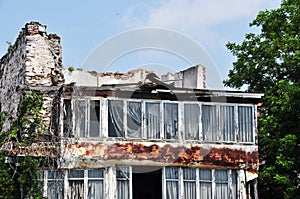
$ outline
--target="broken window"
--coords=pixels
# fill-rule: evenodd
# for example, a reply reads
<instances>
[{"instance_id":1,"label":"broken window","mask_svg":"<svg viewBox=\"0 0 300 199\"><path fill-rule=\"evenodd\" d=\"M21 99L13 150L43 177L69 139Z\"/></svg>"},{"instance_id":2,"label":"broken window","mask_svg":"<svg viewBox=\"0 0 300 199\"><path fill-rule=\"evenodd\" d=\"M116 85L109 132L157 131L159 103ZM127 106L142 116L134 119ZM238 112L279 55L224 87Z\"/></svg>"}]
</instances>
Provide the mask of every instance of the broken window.
<instances>
[{"instance_id":1,"label":"broken window","mask_svg":"<svg viewBox=\"0 0 300 199\"><path fill-rule=\"evenodd\" d=\"M235 139L234 122L234 107L232 106L220 106L220 129L222 134L221 137L222 141L234 141Z\"/></svg>"},{"instance_id":2,"label":"broken window","mask_svg":"<svg viewBox=\"0 0 300 199\"><path fill-rule=\"evenodd\" d=\"M215 170L215 174L216 192L216 198L227 198L229 197L228 184L228 177L227 170Z\"/></svg>"},{"instance_id":3,"label":"broken window","mask_svg":"<svg viewBox=\"0 0 300 199\"><path fill-rule=\"evenodd\" d=\"M74 102L75 120L75 130L76 134L80 137L86 137L86 118L87 120L86 111L87 104L86 100L75 100Z\"/></svg>"},{"instance_id":4,"label":"broken window","mask_svg":"<svg viewBox=\"0 0 300 199\"><path fill-rule=\"evenodd\" d=\"M90 105L89 116L90 114L89 123L89 136L92 137L99 137L100 133L100 100L90 100Z\"/></svg>"},{"instance_id":5,"label":"broken window","mask_svg":"<svg viewBox=\"0 0 300 199\"><path fill-rule=\"evenodd\" d=\"M72 115L71 100L69 99L64 99L63 102L63 136L66 137L70 137L72 134Z\"/></svg>"},{"instance_id":6,"label":"broken window","mask_svg":"<svg viewBox=\"0 0 300 199\"><path fill-rule=\"evenodd\" d=\"M88 198L97 199L101 199L105 198L104 181L104 171L102 170L88 170Z\"/></svg>"},{"instance_id":7,"label":"broken window","mask_svg":"<svg viewBox=\"0 0 300 199\"><path fill-rule=\"evenodd\" d=\"M141 102L139 102L129 101L127 104L127 136L131 138L141 138L142 136L142 117Z\"/></svg>"},{"instance_id":8,"label":"broken window","mask_svg":"<svg viewBox=\"0 0 300 199\"><path fill-rule=\"evenodd\" d=\"M117 198L120 199L129 199L130 197L130 186L129 188L130 180L130 168L128 167L118 167L116 171L117 185Z\"/></svg>"},{"instance_id":9,"label":"broken window","mask_svg":"<svg viewBox=\"0 0 300 199\"><path fill-rule=\"evenodd\" d=\"M199 170L200 190L200 198L203 199L211 199L212 197L212 173L210 169L201 169Z\"/></svg>"},{"instance_id":10,"label":"broken window","mask_svg":"<svg viewBox=\"0 0 300 199\"><path fill-rule=\"evenodd\" d=\"M45 171L46 174L47 172L47 178L46 176L47 182L47 194L46 194L48 199L63 199L64 197L64 173L61 171Z\"/></svg>"},{"instance_id":11,"label":"broken window","mask_svg":"<svg viewBox=\"0 0 300 199\"><path fill-rule=\"evenodd\" d=\"M185 139L188 140L199 140L199 126L200 122L199 120L200 114L199 105L197 104L184 104L184 129Z\"/></svg>"},{"instance_id":12,"label":"broken window","mask_svg":"<svg viewBox=\"0 0 300 199\"><path fill-rule=\"evenodd\" d=\"M187 168L183 168L183 174L184 192L184 198L195 199L196 199L196 169Z\"/></svg>"},{"instance_id":13,"label":"broken window","mask_svg":"<svg viewBox=\"0 0 300 199\"><path fill-rule=\"evenodd\" d=\"M206 141L217 141L217 119L216 106L214 105L202 105L202 122L203 140Z\"/></svg>"},{"instance_id":14,"label":"broken window","mask_svg":"<svg viewBox=\"0 0 300 199\"><path fill-rule=\"evenodd\" d=\"M146 129L146 138L149 138L156 139L160 138L160 125L161 121L160 110L160 103L145 102L145 111Z\"/></svg>"},{"instance_id":15,"label":"broken window","mask_svg":"<svg viewBox=\"0 0 300 199\"><path fill-rule=\"evenodd\" d=\"M164 103L164 124L164 137L167 139L178 139L178 104L174 103Z\"/></svg>"},{"instance_id":16,"label":"broken window","mask_svg":"<svg viewBox=\"0 0 300 199\"><path fill-rule=\"evenodd\" d=\"M69 170L68 173L68 178L69 186L67 190L67 194L68 198L84 198L84 170Z\"/></svg>"},{"instance_id":17,"label":"broken window","mask_svg":"<svg viewBox=\"0 0 300 199\"><path fill-rule=\"evenodd\" d=\"M167 199L178 199L179 197L179 168L177 167L168 167L166 168L165 169L166 187L166 193Z\"/></svg>"},{"instance_id":18,"label":"broken window","mask_svg":"<svg viewBox=\"0 0 300 199\"><path fill-rule=\"evenodd\" d=\"M252 107L240 106L238 108L238 113L239 139L240 142L253 142L253 118Z\"/></svg>"},{"instance_id":19,"label":"broken window","mask_svg":"<svg viewBox=\"0 0 300 199\"><path fill-rule=\"evenodd\" d=\"M108 103L108 136L111 137L125 137L124 128L123 122L124 118L123 103L125 103L121 100L109 100Z\"/></svg>"}]
</instances>

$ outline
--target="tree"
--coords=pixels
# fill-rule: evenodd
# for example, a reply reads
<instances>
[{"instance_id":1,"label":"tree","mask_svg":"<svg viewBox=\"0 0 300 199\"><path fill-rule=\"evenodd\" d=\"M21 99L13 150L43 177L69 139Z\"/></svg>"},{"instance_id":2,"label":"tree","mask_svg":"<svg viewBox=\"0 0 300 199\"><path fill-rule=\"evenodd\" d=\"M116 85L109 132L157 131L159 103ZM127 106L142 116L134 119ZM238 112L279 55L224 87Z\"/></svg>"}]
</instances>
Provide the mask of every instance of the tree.
<instances>
[{"instance_id":1,"label":"tree","mask_svg":"<svg viewBox=\"0 0 300 199\"><path fill-rule=\"evenodd\" d=\"M254 26L260 28L260 33L254 33L246 34L244 41L240 44L232 43L228 43L227 47L237 59L233 64L233 68L229 72L228 79L224 80L224 85L236 88L247 86L247 91L252 92L261 92L265 94L262 105L259 108L260 115L258 123L259 130L258 134L260 161L258 188L260 198L300 198L300 157L299 142L300 138L299 134L300 128L299 122L300 116L300 87L299 83L300 75L300 0L283 0L279 8L271 10L260 11L256 18L250 24L251 28Z\"/></svg>"},{"instance_id":2,"label":"tree","mask_svg":"<svg viewBox=\"0 0 300 199\"><path fill-rule=\"evenodd\" d=\"M40 135L43 134L44 125L42 120L38 114L42 107L43 102L42 100L42 96L31 91L19 104L18 109L17 119L11 118L7 112L0 112L0 191L0 198L18 199L23 198L42 198L41 183L38 179L40 178L39 173L41 166L46 162L44 157L37 157L30 155L18 154L18 149L22 148L26 150L30 148L33 143L36 142ZM6 123L10 124L9 130L5 130L2 126ZM17 151L7 150L8 145Z\"/></svg>"}]
</instances>

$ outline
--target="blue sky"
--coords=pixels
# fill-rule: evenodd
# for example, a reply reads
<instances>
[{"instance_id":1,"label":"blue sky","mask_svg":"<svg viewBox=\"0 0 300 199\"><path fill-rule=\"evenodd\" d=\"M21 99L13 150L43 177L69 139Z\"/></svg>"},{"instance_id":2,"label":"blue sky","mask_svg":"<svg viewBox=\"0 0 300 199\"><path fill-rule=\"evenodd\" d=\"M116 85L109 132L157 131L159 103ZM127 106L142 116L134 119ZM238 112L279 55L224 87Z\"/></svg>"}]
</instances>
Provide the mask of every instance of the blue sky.
<instances>
[{"instance_id":1,"label":"blue sky","mask_svg":"<svg viewBox=\"0 0 300 199\"><path fill-rule=\"evenodd\" d=\"M26 1L0 0L0 57L5 54L7 47L6 41L14 42L20 30L27 22L34 21L47 25L47 33L56 33L61 37L63 49L63 63L65 67L72 66L76 68L82 68L85 70L98 70L97 66L85 66L84 63L90 53L100 44L116 35L138 28L153 27L171 30L186 36L195 42L205 50L212 60L222 79L226 77L234 59L230 52L226 49L225 45L228 41L240 43L243 39L246 32L259 31L253 28L249 28L248 24L252 21L260 10L276 8L280 6L280 0L217 0L213 1L203 0L172 0L152 1L146 0L142 1L134 0L90 1L60 1L54 0L48 1L28 0ZM124 55L113 62L107 70L112 71L127 71L134 68L145 65L150 65L165 66L175 71L181 70L190 66L190 63L173 54L164 51L149 49L142 49ZM119 47L117 43L115 48Z\"/></svg>"}]
</instances>

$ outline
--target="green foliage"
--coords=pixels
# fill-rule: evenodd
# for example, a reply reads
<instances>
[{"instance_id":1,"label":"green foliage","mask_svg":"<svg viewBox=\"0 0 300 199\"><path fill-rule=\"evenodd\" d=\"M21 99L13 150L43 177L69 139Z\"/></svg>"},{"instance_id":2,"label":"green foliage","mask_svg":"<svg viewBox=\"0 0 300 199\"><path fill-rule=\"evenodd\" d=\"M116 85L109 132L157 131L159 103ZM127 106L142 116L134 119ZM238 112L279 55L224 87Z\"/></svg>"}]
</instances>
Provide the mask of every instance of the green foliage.
<instances>
[{"instance_id":1,"label":"green foliage","mask_svg":"<svg viewBox=\"0 0 300 199\"><path fill-rule=\"evenodd\" d=\"M248 85L248 91L255 92L263 92L265 95L262 106L258 108L260 113L259 124L259 149L261 166L260 166L258 190L260 198L300 198L300 181L299 177L300 173L299 142L300 138L299 131L300 127L299 123L300 115L300 85L299 85L300 73L300 0L283 0L280 8L272 10L261 11L250 25L261 28L260 33L256 34L250 33L245 35L245 39L241 44L231 43L227 44L228 49L237 57L233 69L229 71L228 79L224 81L225 85L230 87L239 88L244 85Z\"/></svg>"},{"instance_id":2,"label":"green foliage","mask_svg":"<svg viewBox=\"0 0 300 199\"><path fill-rule=\"evenodd\" d=\"M8 45L7 50L9 52L12 50L13 46L11 42L10 41L6 41L7 45Z\"/></svg>"},{"instance_id":3,"label":"green foliage","mask_svg":"<svg viewBox=\"0 0 300 199\"><path fill-rule=\"evenodd\" d=\"M0 153L0 198L10 198L14 199L27 198L42 198L41 183L36 179L39 179L40 166L44 163L44 158L40 157L36 157L28 155L24 156L20 156L17 152L2 150ZM1 146L5 146L7 144L13 145L13 149L16 149L20 147L29 147L38 137L38 136L44 132L44 126L42 121L38 114L42 107L42 96L31 91L20 103L18 109L17 119L13 120L7 113L0 113L0 129L1 127L0 142ZM6 122L11 123L11 128L7 131L3 131L3 124Z\"/></svg>"},{"instance_id":4,"label":"green foliage","mask_svg":"<svg viewBox=\"0 0 300 199\"><path fill-rule=\"evenodd\" d=\"M74 67L70 66L69 68L68 66L68 70L71 72L73 72L75 70Z\"/></svg>"}]
</instances>

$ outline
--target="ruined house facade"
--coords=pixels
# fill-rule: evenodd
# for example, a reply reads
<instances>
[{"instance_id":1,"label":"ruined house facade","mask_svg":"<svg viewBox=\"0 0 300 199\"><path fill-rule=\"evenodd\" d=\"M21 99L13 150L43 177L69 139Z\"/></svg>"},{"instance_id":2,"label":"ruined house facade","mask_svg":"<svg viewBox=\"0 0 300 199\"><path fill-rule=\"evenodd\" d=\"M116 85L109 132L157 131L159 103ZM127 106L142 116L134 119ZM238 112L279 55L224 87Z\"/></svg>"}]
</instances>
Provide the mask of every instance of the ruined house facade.
<instances>
[{"instance_id":1,"label":"ruined house facade","mask_svg":"<svg viewBox=\"0 0 300 199\"><path fill-rule=\"evenodd\" d=\"M42 94L44 101L43 109L40 114L46 125L48 134L55 137L58 153L54 155L57 163L55 167L45 169L42 174L43 190L44 196L50 198L90 198L121 199L144 198L167 199L184 198L188 199L221 198L257 198L256 181L258 171L257 118L257 104L263 95L233 91L211 90L205 88L205 67L198 65L177 73L163 75L159 78L153 71L139 69L123 73L101 73L62 69L60 38L56 35L46 33L46 26L33 22L25 25L11 50L1 58L0 66L1 104L2 111L7 111L16 114L17 105L27 92L34 91ZM46 147L39 147L35 145L35 155L49 155Z\"/></svg>"}]
</instances>

